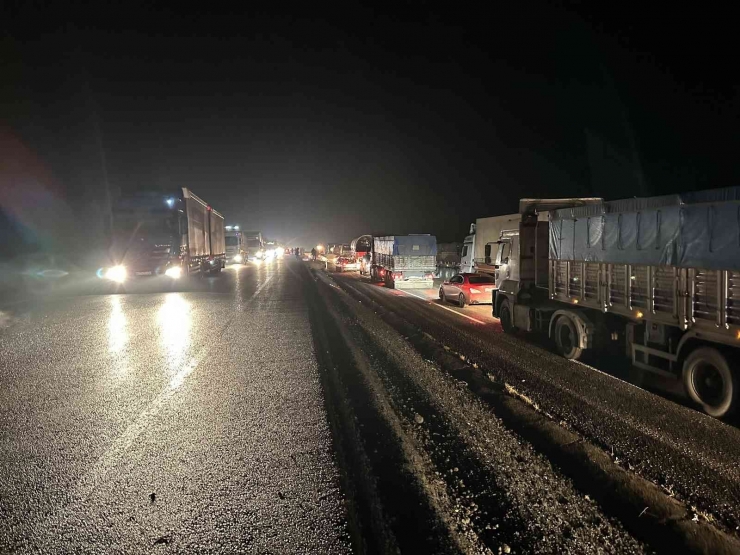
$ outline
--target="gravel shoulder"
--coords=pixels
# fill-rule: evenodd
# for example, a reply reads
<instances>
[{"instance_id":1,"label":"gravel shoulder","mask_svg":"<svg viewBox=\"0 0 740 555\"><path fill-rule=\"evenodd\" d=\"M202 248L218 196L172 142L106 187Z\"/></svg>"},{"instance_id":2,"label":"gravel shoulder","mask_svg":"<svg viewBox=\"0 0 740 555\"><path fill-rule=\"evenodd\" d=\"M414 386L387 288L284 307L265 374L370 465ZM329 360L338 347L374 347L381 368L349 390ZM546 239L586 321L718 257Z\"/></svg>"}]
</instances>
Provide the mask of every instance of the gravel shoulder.
<instances>
[{"instance_id":1,"label":"gravel shoulder","mask_svg":"<svg viewBox=\"0 0 740 555\"><path fill-rule=\"evenodd\" d=\"M321 272L316 272L307 292L314 295L311 307L313 329L326 328L323 337L315 338L317 349L328 357L319 363L325 390L335 437L342 437L340 468L346 476L368 475L368 485L347 493L354 511L378 515L385 524L383 542L371 543L379 531L371 526L353 530L355 542L369 551L499 553L599 553L641 553L653 551L625 530L617 519L605 514L597 502L582 493L540 453L505 425L469 388L416 350L410 342L364 305L349 297ZM384 445L384 456L378 457L378 445ZM378 441L378 434L389 435Z\"/></svg>"}]
</instances>

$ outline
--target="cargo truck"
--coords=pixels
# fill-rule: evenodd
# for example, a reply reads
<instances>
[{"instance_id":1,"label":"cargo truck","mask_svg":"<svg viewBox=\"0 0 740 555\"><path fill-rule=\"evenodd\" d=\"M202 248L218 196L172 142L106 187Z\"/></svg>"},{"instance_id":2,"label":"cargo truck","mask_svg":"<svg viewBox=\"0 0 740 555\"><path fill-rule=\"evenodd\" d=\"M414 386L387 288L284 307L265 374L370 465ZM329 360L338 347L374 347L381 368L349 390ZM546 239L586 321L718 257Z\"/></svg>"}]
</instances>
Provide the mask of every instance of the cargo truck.
<instances>
[{"instance_id":1,"label":"cargo truck","mask_svg":"<svg viewBox=\"0 0 740 555\"><path fill-rule=\"evenodd\" d=\"M265 253L264 241L261 232L257 231L245 231L243 235L246 246L246 254L248 260L263 260Z\"/></svg>"},{"instance_id":2,"label":"cargo truck","mask_svg":"<svg viewBox=\"0 0 740 555\"><path fill-rule=\"evenodd\" d=\"M681 380L688 397L713 417L723 417L738 409L738 347L740 343L740 187L687 194L604 202L594 199L520 200L520 221L516 228L503 231L497 259L502 284L493 294L493 311L507 333L517 330L545 332L553 339L557 349L565 358L578 359L585 351L617 346L637 369ZM548 212L548 222L537 219L541 212Z\"/></svg>"},{"instance_id":3,"label":"cargo truck","mask_svg":"<svg viewBox=\"0 0 740 555\"><path fill-rule=\"evenodd\" d=\"M520 214L508 214L477 219L470 227L470 234L464 240L461 254L460 267L460 273L482 273L494 275L496 270L495 259L498 248L498 243L502 230L514 228L518 225ZM547 212L542 217L547 218Z\"/></svg>"},{"instance_id":4,"label":"cargo truck","mask_svg":"<svg viewBox=\"0 0 740 555\"><path fill-rule=\"evenodd\" d=\"M370 272L371 281L383 281L387 287L403 289L412 288L432 288L436 264L437 245L435 236L424 234L414 235L374 237L371 255Z\"/></svg>"},{"instance_id":5,"label":"cargo truck","mask_svg":"<svg viewBox=\"0 0 740 555\"><path fill-rule=\"evenodd\" d=\"M112 210L111 240L109 254L113 265L101 270L101 277L120 283L134 277L143 276L164 276L175 279L191 274L218 273L225 265L224 217L186 187L169 194L159 192L141 193L120 199Z\"/></svg>"},{"instance_id":6,"label":"cargo truck","mask_svg":"<svg viewBox=\"0 0 740 555\"><path fill-rule=\"evenodd\" d=\"M243 234L240 230L240 225L225 226L225 250L226 262L228 263L243 264L246 260L246 245Z\"/></svg>"}]
</instances>

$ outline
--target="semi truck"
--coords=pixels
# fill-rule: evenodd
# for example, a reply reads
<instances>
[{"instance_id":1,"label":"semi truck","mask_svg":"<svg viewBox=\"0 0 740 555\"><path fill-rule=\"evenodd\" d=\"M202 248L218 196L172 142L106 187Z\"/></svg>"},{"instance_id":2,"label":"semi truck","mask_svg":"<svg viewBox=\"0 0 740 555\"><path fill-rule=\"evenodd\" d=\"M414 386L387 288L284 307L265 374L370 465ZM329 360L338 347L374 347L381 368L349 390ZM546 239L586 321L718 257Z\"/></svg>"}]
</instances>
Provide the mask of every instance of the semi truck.
<instances>
[{"instance_id":1,"label":"semi truck","mask_svg":"<svg viewBox=\"0 0 740 555\"><path fill-rule=\"evenodd\" d=\"M246 260L246 245L243 234L240 230L240 225L225 226L225 254L227 263L243 264Z\"/></svg>"},{"instance_id":2,"label":"semi truck","mask_svg":"<svg viewBox=\"0 0 740 555\"><path fill-rule=\"evenodd\" d=\"M685 194L604 202L597 199L521 199L519 225L502 233L496 259L502 284L493 294L493 312L507 333L517 330L546 332L554 341L557 349L565 358L578 359L587 351L616 346L637 369L682 381L687 396L712 417L725 417L737 409L739 381L738 360L740 341L740 187ZM546 222L537 217L543 211L549 215Z\"/></svg>"},{"instance_id":3,"label":"semi truck","mask_svg":"<svg viewBox=\"0 0 740 555\"><path fill-rule=\"evenodd\" d=\"M498 249L498 242L503 230L516 227L520 219L520 214L509 214L475 219L477 221L471 224L469 234L464 240L460 260L460 273L482 273L494 275L496 269L494 259ZM543 217L547 217L546 212Z\"/></svg>"},{"instance_id":4,"label":"semi truck","mask_svg":"<svg viewBox=\"0 0 740 555\"><path fill-rule=\"evenodd\" d=\"M246 246L246 255L248 260L259 260L263 259L265 254L263 237L260 231L245 231L243 235Z\"/></svg>"},{"instance_id":5,"label":"semi truck","mask_svg":"<svg viewBox=\"0 0 740 555\"><path fill-rule=\"evenodd\" d=\"M435 236L427 234L374 237L371 255L370 276L371 281L384 282L387 287L403 289L416 288L432 288L436 264L437 245Z\"/></svg>"},{"instance_id":6,"label":"semi truck","mask_svg":"<svg viewBox=\"0 0 740 555\"><path fill-rule=\"evenodd\" d=\"M121 198L112 209L111 238L109 253L112 265L101 270L101 277L120 283L134 277L145 276L164 276L175 279L191 274L218 273L225 265L225 237L223 216L186 187L168 194L157 192L141 193Z\"/></svg>"}]
</instances>

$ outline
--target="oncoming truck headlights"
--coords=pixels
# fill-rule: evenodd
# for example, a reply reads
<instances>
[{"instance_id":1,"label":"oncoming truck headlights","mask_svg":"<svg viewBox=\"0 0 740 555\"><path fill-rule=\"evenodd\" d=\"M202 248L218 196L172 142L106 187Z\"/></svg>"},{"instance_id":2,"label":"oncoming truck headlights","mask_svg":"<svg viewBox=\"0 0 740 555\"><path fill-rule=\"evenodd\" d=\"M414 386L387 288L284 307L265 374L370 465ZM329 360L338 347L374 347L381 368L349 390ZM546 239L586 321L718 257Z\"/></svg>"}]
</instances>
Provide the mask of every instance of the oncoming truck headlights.
<instances>
[{"instance_id":1,"label":"oncoming truck headlights","mask_svg":"<svg viewBox=\"0 0 740 555\"><path fill-rule=\"evenodd\" d=\"M125 267L121 265L118 265L113 267L109 268L104 271L103 275L105 279L119 283L123 283L127 277L127 271Z\"/></svg>"},{"instance_id":2,"label":"oncoming truck headlights","mask_svg":"<svg viewBox=\"0 0 740 555\"><path fill-rule=\"evenodd\" d=\"M181 277L182 273L182 268L179 266L172 266L165 271L165 275L173 279L178 279Z\"/></svg>"}]
</instances>

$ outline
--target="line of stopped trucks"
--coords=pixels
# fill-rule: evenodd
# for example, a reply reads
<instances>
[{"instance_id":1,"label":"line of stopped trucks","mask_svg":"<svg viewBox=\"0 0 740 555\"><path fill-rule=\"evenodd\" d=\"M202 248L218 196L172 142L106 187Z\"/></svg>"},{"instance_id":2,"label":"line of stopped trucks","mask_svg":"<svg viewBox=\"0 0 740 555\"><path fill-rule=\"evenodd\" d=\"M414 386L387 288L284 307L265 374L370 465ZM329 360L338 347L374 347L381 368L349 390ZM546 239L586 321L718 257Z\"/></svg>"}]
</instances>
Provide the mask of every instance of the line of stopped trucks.
<instances>
[{"instance_id":1,"label":"line of stopped trucks","mask_svg":"<svg viewBox=\"0 0 740 555\"><path fill-rule=\"evenodd\" d=\"M535 332L548 335L562 356L577 361L589 353L606 352L623 354L635 368L681 381L688 397L706 413L721 419L737 410L740 334L740 186L678 195L606 201L600 198L521 199L518 214L477 219L463 245L459 273L490 277L492 312L506 333ZM361 272L391 287L432 287L437 241L429 235L381 237L362 236L351 243L351 252L361 259ZM444 284L439 291L444 300Z\"/></svg>"}]
</instances>

